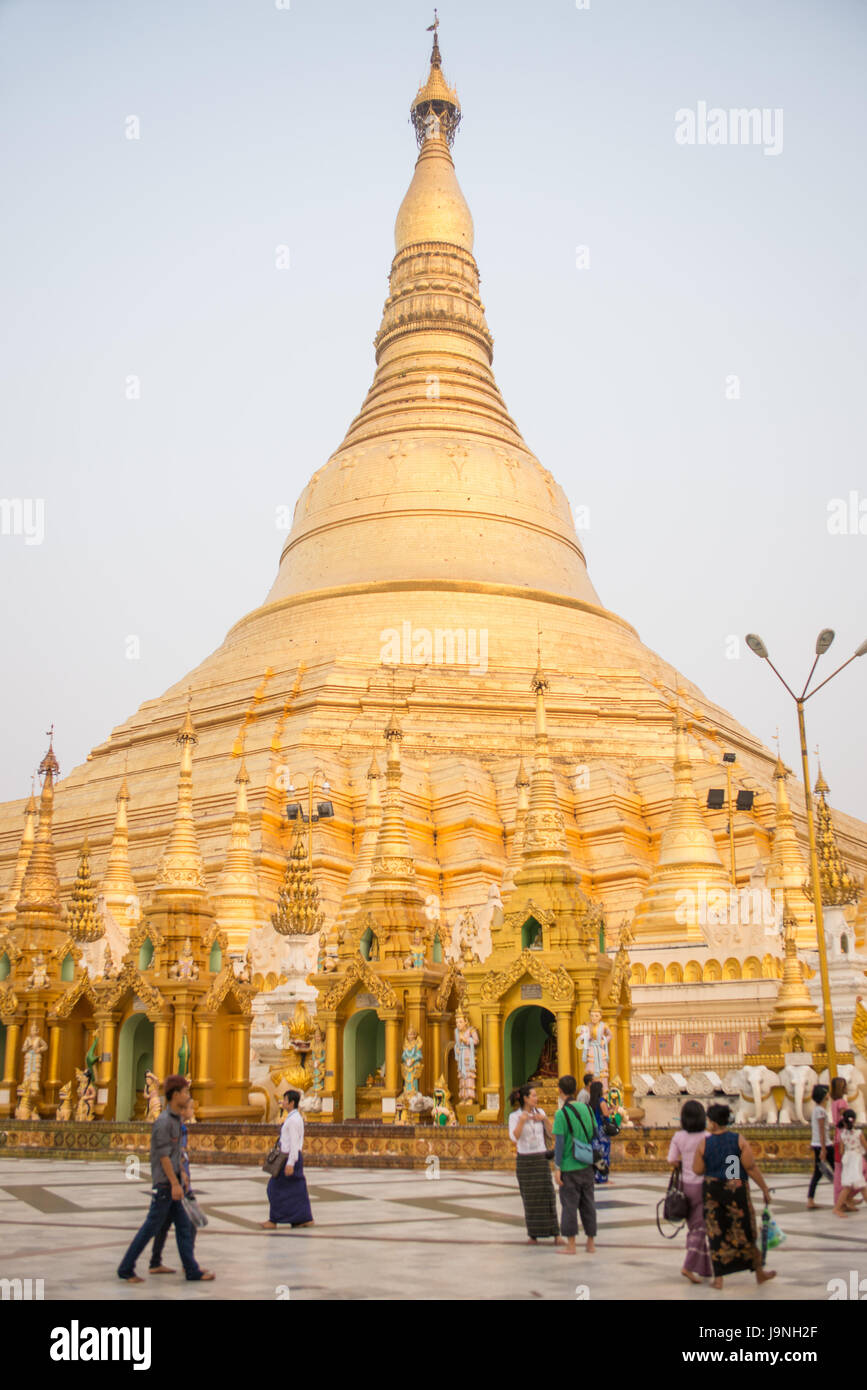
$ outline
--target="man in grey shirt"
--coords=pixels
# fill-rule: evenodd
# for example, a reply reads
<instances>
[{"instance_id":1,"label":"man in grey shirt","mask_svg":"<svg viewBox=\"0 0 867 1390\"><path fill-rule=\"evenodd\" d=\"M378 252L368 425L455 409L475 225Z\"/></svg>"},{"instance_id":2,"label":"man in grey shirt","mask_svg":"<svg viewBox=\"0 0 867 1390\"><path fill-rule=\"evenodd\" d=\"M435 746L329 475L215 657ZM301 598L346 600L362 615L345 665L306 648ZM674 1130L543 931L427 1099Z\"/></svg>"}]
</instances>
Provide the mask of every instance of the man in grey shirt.
<instances>
[{"instance_id":1,"label":"man in grey shirt","mask_svg":"<svg viewBox=\"0 0 867 1390\"><path fill-rule=\"evenodd\" d=\"M174 1222L178 1251L188 1280L213 1280L214 1274L199 1267L194 1254L194 1228L183 1205L184 1188L188 1183L181 1164L182 1132L181 1112L190 1094L186 1077L172 1074L165 1081L166 1108L152 1125L150 1149L151 1175L153 1184L151 1205L145 1221L125 1253L117 1272L121 1280L132 1283L145 1282L135 1273L135 1262L146 1245L170 1222Z\"/></svg>"}]
</instances>

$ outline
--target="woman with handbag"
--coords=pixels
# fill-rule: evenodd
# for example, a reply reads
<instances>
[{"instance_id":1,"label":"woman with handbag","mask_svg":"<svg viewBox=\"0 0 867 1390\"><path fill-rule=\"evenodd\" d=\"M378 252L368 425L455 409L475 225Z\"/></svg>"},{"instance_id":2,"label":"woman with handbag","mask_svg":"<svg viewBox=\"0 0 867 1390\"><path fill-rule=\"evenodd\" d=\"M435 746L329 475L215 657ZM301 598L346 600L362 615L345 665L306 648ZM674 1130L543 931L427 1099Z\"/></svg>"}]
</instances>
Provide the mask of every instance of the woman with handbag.
<instances>
[{"instance_id":1,"label":"woman with handbag","mask_svg":"<svg viewBox=\"0 0 867 1390\"><path fill-rule=\"evenodd\" d=\"M288 1224L295 1228L312 1225L313 1221L306 1181L303 1170L303 1155L304 1122L298 1108L302 1094L296 1090L289 1090L282 1097L287 1114L282 1126L278 1143L265 1160L267 1170L272 1172L267 1190L270 1207L269 1220L261 1224L264 1229L273 1229L280 1224Z\"/></svg>"},{"instance_id":2,"label":"woman with handbag","mask_svg":"<svg viewBox=\"0 0 867 1390\"><path fill-rule=\"evenodd\" d=\"M528 1082L512 1092L509 1099L513 1109L509 1122L509 1135L516 1148L516 1175L523 1205L529 1243L535 1244L537 1240L553 1237L556 1245L561 1243L554 1190L549 1165L553 1152L550 1142L550 1126L544 1111L538 1108L536 1089Z\"/></svg>"},{"instance_id":3,"label":"woman with handbag","mask_svg":"<svg viewBox=\"0 0 867 1390\"><path fill-rule=\"evenodd\" d=\"M604 1162L594 1167L594 1180L596 1184L607 1184L609 1180L611 1145L611 1138L617 1135L619 1131L611 1116L610 1109L604 1097L604 1086L601 1081L593 1080L590 1086L589 1106L595 1119Z\"/></svg>"},{"instance_id":4,"label":"woman with handbag","mask_svg":"<svg viewBox=\"0 0 867 1390\"><path fill-rule=\"evenodd\" d=\"M704 1214L714 1276L711 1287L722 1290L724 1275L752 1269L759 1284L775 1277L776 1271L765 1270L757 1243L757 1226L749 1192L749 1179L753 1179L761 1189L767 1206L770 1201L770 1191L756 1161L748 1141L741 1135L731 1133L732 1113L727 1103L714 1103L708 1107L707 1116L710 1133L702 1137L693 1158L694 1172L704 1177Z\"/></svg>"},{"instance_id":5,"label":"woman with handbag","mask_svg":"<svg viewBox=\"0 0 867 1390\"><path fill-rule=\"evenodd\" d=\"M672 1183L680 1186L686 1205L687 1237L686 1242L686 1256L681 1270L682 1276L696 1285L713 1274L704 1216L703 1195L703 1178L694 1171L693 1158L705 1135L707 1119L704 1108L697 1100L689 1100L682 1106L680 1120L681 1126L671 1140L667 1161L673 1166Z\"/></svg>"}]
</instances>

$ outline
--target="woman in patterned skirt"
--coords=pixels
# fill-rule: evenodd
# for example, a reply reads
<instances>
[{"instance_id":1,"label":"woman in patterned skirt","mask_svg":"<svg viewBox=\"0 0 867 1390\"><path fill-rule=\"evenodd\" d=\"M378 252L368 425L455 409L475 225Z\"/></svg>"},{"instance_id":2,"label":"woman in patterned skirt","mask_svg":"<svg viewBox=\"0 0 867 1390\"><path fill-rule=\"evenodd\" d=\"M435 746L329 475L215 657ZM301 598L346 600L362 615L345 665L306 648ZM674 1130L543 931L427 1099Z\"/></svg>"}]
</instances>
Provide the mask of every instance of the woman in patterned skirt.
<instances>
[{"instance_id":1,"label":"woman in patterned skirt","mask_svg":"<svg viewBox=\"0 0 867 1390\"><path fill-rule=\"evenodd\" d=\"M537 1092L531 1084L524 1084L510 1094L510 1104L514 1107L509 1122L509 1135L517 1150L516 1167L518 1183L523 1205L529 1243L536 1243L538 1239L553 1237L556 1245L561 1244L554 1191L548 1157L549 1125L544 1111L537 1107Z\"/></svg>"},{"instance_id":2,"label":"woman in patterned skirt","mask_svg":"<svg viewBox=\"0 0 867 1390\"><path fill-rule=\"evenodd\" d=\"M704 1278L711 1278L712 1268L704 1216L703 1195L703 1178L695 1173L692 1160L699 1146L706 1138L707 1117L703 1106L695 1099L684 1103L681 1112L681 1127L672 1138L667 1161L674 1167L680 1167L684 1193L688 1204L686 1254L681 1274L691 1282L697 1284Z\"/></svg>"},{"instance_id":3,"label":"woman in patterned skirt","mask_svg":"<svg viewBox=\"0 0 867 1390\"><path fill-rule=\"evenodd\" d=\"M776 1271L764 1271L757 1241L756 1221L749 1193L749 1178L753 1179L761 1189L766 1203L770 1201L770 1191L757 1165L749 1143L741 1136L730 1132L728 1127L732 1122L732 1113L727 1104L714 1104L708 1107L707 1116L710 1132L700 1143L693 1158L694 1172L704 1177L703 1201L705 1222L714 1276L712 1287L722 1289L724 1275L752 1269L759 1284L775 1277Z\"/></svg>"}]
</instances>

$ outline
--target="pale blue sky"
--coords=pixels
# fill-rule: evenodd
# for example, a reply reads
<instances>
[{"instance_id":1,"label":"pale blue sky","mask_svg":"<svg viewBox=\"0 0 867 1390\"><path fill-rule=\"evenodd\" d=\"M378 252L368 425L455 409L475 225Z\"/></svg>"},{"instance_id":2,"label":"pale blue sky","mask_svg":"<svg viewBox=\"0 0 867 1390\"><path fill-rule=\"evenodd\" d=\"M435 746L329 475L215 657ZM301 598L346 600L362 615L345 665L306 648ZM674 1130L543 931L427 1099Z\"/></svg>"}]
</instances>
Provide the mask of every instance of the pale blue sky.
<instances>
[{"instance_id":1,"label":"pale blue sky","mask_svg":"<svg viewBox=\"0 0 867 1390\"><path fill-rule=\"evenodd\" d=\"M357 4L261 0L5 0L0 6L0 133L4 203L0 273L3 301L0 497L45 497L45 543L0 535L3 746L0 798L24 796L52 719L66 772L141 703L183 676L271 586L283 539L273 520L335 448L366 392L392 251L393 220L415 162L407 107L428 66L430 6L410 0ZM867 636L867 535L828 535L827 502L855 490L867 504L865 455L865 6L844 0L590 1L466 3L439 6L445 75L458 86L465 119L454 150L459 178L472 211L498 382L529 445L591 519L585 543L592 577L604 603L630 620L647 642L769 743L780 724L785 758L795 764L794 715L787 698L754 657L726 658L727 635L759 630L788 674L806 672L816 631L836 626L838 661ZM867 817L866 658L818 698L809 720L837 806ZM783 150L677 145L674 112L697 105L784 108ZM291 270L274 269L276 245L291 247ZM141 401L124 399L127 375L141 377ZM590 246L590 269L575 269L576 245ZM127 116L140 117L141 140L124 138ZM740 377L741 400L725 400L728 375ZM140 637L141 659L126 659L127 635Z\"/></svg>"}]
</instances>

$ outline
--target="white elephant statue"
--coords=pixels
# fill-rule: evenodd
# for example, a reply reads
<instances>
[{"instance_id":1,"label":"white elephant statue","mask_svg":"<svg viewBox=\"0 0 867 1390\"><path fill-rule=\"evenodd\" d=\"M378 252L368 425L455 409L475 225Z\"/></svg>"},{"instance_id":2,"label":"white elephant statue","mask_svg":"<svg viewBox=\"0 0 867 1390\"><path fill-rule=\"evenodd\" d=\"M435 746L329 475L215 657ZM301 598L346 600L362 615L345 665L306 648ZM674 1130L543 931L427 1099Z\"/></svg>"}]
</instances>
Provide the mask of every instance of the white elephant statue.
<instances>
[{"instance_id":1,"label":"white elephant statue","mask_svg":"<svg viewBox=\"0 0 867 1390\"><path fill-rule=\"evenodd\" d=\"M846 1080L847 1090L847 1101L856 1114L856 1123L860 1125L867 1123L867 1105L865 1105L865 1092L867 1092L867 1075L861 1066L850 1064L839 1064L837 1068L837 1074ZM822 1084L829 1085L829 1073L827 1067L821 1074L819 1079Z\"/></svg>"},{"instance_id":2,"label":"white elephant statue","mask_svg":"<svg viewBox=\"0 0 867 1390\"><path fill-rule=\"evenodd\" d=\"M785 1087L786 1095L794 1103L794 1121L803 1124L809 1124L812 1110L811 1091L818 1081L818 1074L810 1065L786 1065L779 1071L779 1082ZM805 1098L809 1105L809 1113L804 1110Z\"/></svg>"},{"instance_id":3,"label":"white elephant statue","mask_svg":"<svg viewBox=\"0 0 867 1390\"><path fill-rule=\"evenodd\" d=\"M778 1112L776 1103L772 1093L772 1088L780 1084L777 1073L763 1065L746 1065L729 1075L740 1093L735 1112L735 1124L748 1122L774 1124L778 1123Z\"/></svg>"}]
</instances>

